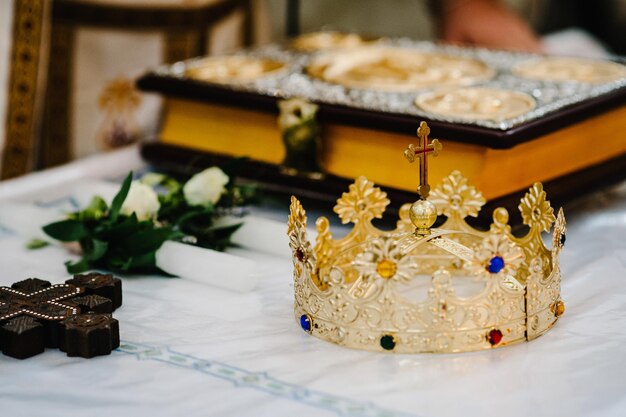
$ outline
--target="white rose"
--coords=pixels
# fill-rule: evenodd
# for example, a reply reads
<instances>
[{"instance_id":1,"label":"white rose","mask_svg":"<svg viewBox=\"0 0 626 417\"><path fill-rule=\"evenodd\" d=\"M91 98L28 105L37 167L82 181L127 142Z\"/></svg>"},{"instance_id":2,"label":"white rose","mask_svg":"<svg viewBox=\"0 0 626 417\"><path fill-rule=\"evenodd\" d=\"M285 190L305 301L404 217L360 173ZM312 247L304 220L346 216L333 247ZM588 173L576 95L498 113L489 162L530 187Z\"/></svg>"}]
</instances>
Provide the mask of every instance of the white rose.
<instances>
[{"instance_id":1,"label":"white rose","mask_svg":"<svg viewBox=\"0 0 626 417\"><path fill-rule=\"evenodd\" d=\"M302 98L297 97L280 101L278 104L280 111L278 122L279 128L283 130L299 124L314 117L318 109L318 106Z\"/></svg>"},{"instance_id":2,"label":"white rose","mask_svg":"<svg viewBox=\"0 0 626 417\"><path fill-rule=\"evenodd\" d=\"M188 204L192 206L204 206L209 204L216 204L224 192L226 191L225 186L229 181L229 177L218 167L211 167L193 176L183 187L183 193Z\"/></svg>"},{"instance_id":3,"label":"white rose","mask_svg":"<svg viewBox=\"0 0 626 417\"><path fill-rule=\"evenodd\" d=\"M127 196L121 208L121 213L125 215L130 215L134 212L140 221L147 220L155 218L160 208L160 204L156 193L152 187L137 181L132 182Z\"/></svg>"}]
</instances>

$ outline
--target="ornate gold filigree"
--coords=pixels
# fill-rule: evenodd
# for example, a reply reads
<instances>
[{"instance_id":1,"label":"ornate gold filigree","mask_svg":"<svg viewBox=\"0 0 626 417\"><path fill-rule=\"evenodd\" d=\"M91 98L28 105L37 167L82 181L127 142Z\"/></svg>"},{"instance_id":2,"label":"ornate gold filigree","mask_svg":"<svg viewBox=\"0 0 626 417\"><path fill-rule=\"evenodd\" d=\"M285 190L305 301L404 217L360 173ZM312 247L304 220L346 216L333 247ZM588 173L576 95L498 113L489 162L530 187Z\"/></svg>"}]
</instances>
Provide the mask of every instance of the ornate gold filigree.
<instances>
[{"instance_id":1,"label":"ornate gold filigree","mask_svg":"<svg viewBox=\"0 0 626 417\"><path fill-rule=\"evenodd\" d=\"M500 207L495 209L493 213L493 223L491 224L490 231L494 233L501 233L510 237L511 236L511 228L508 224L509 218L509 213L504 207Z\"/></svg>"},{"instance_id":2,"label":"ornate gold filigree","mask_svg":"<svg viewBox=\"0 0 626 417\"><path fill-rule=\"evenodd\" d=\"M437 208L438 215L443 215L447 217L457 216L463 218L470 216L475 218L486 201L482 194L474 187L468 185L468 180L460 172L455 170L443 180L443 183L436 187L431 194L430 200Z\"/></svg>"},{"instance_id":3,"label":"ornate gold filigree","mask_svg":"<svg viewBox=\"0 0 626 417\"><path fill-rule=\"evenodd\" d=\"M298 227L294 229L292 233L289 236L289 244L294 254L294 265L305 267L310 271L313 271L314 267L314 261L315 259L310 242L307 239L306 232L307 231Z\"/></svg>"},{"instance_id":4,"label":"ornate gold filigree","mask_svg":"<svg viewBox=\"0 0 626 417\"><path fill-rule=\"evenodd\" d=\"M559 317L554 310L556 305L560 300L560 270L557 264L548 276L544 275L544 269L541 258L535 258L530 262L529 271L529 275L526 282L527 294L527 336L529 341L543 334L552 327Z\"/></svg>"},{"instance_id":5,"label":"ornate gold filigree","mask_svg":"<svg viewBox=\"0 0 626 417\"><path fill-rule=\"evenodd\" d=\"M401 206L399 212L399 219L396 224L397 231L408 232L414 232L415 227L411 221L409 214L409 211L412 204L410 203L406 203Z\"/></svg>"},{"instance_id":6,"label":"ornate gold filigree","mask_svg":"<svg viewBox=\"0 0 626 417\"><path fill-rule=\"evenodd\" d=\"M303 267L310 272L314 270L315 258L311 245L307 237L306 226L307 220L305 212L301 204L296 198L292 196L288 226L288 230L289 244L292 251L293 257L292 257L296 274L300 274Z\"/></svg>"},{"instance_id":7,"label":"ornate gold filigree","mask_svg":"<svg viewBox=\"0 0 626 417\"><path fill-rule=\"evenodd\" d=\"M553 237L552 242L553 248L560 248L564 245L565 241L566 232L567 232L565 220L563 210L564 209L560 208L557 215L556 221L554 227Z\"/></svg>"},{"instance_id":8,"label":"ornate gold filigree","mask_svg":"<svg viewBox=\"0 0 626 417\"><path fill-rule=\"evenodd\" d=\"M419 272L419 267L416 259L410 256L404 255L400 249L398 240L393 237L382 237L370 241L367 248L354 258L353 266L364 278L370 278L375 275L381 278L397 280L406 283L410 282L414 275Z\"/></svg>"},{"instance_id":9,"label":"ornate gold filigree","mask_svg":"<svg viewBox=\"0 0 626 417\"><path fill-rule=\"evenodd\" d=\"M474 260L468 264L468 269L473 273L485 273L500 274L515 277L518 269L523 259L523 253L521 249L510 240L507 236L500 234L490 233L474 251ZM497 266L496 263L502 263Z\"/></svg>"},{"instance_id":10,"label":"ornate gold filigree","mask_svg":"<svg viewBox=\"0 0 626 417\"><path fill-rule=\"evenodd\" d=\"M292 230L297 227L303 227L306 229L307 218L306 213L301 203L296 197L292 196L291 198L290 211L288 222L288 234L291 234Z\"/></svg>"},{"instance_id":11,"label":"ornate gold filigree","mask_svg":"<svg viewBox=\"0 0 626 417\"><path fill-rule=\"evenodd\" d=\"M410 217L415 204L402 206L395 231L383 231L372 226L372 219L381 217L388 202L385 193L364 178L359 178L339 200L335 209L344 223L352 222L355 226L344 238L334 240L328 219L321 217L316 224L318 235L313 252L306 243L306 216L300 203L293 198L288 230L294 261L295 314L299 321L305 315L304 323L313 323L304 330L315 336L345 346L369 350L405 353L428 352L459 352L493 348L533 339L546 332L565 310L560 295L560 271L558 259L566 222L560 209L554 229L553 247L550 251L542 242L541 231L551 227L554 216L540 184L535 184L521 202L520 209L529 221L530 232L519 238L511 235L508 212L502 208L494 210L492 226L488 232L478 231L467 224L465 218L478 212L484 202L482 196L457 171L433 192L434 199L442 207L440 213L450 215L443 226L421 234ZM460 200L451 200L455 194Z\"/></svg>"},{"instance_id":12,"label":"ornate gold filigree","mask_svg":"<svg viewBox=\"0 0 626 417\"><path fill-rule=\"evenodd\" d=\"M522 215L523 223L531 227L535 226L541 231L548 231L555 220L554 211L550 204L546 199L546 194L541 183L535 183L529 190L529 192L523 197L519 206L518 207Z\"/></svg>"},{"instance_id":13,"label":"ornate gold filigree","mask_svg":"<svg viewBox=\"0 0 626 417\"><path fill-rule=\"evenodd\" d=\"M381 218L387 206L390 202L386 197L386 193L374 186L374 183L361 176L350 186L348 193L343 193L341 198L337 200L337 204L334 208L334 212L337 213L343 223L356 223L364 221L368 221L374 218Z\"/></svg>"},{"instance_id":14,"label":"ornate gold filigree","mask_svg":"<svg viewBox=\"0 0 626 417\"><path fill-rule=\"evenodd\" d=\"M318 236L314 254L309 254L306 243L306 216L298 200L293 200L290 218L290 242L295 258L300 248L309 255L302 261L295 259L295 313L298 318L306 314L316 325L309 331L313 335L344 346L380 351L391 349L395 352L454 352L489 349L532 339L546 332L562 312L560 294L560 275L558 265L558 247L553 248L551 258L544 261L543 246L537 246L541 231L535 225L526 237L516 238L511 235L506 210L499 208L494 213L494 224L489 232L476 232L459 217L457 230L434 230L430 235L418 236L411 233L407 210L403 210L396 230L384 232L371 226L372 212L352 210L348 219L357 221L352 231L340 240L333 240L326 217L317 221ZM353 207L368 194L381 216L385 195L362 177L352 188L342 207ZM481 284L478 294L462 297L457 295L453 278L460 278ZM411 288L428 285L427 275L432 275L426 299L410 297ZM536 187L529 192L546 212L540 192ZM555 233L560 235L564 221L561 211ZM407 238L411 247L406 251L401 249ZM470 245L479 237L479 245ZM491 269L494 258L500 258Z\"/></svg>"}]
</instances>

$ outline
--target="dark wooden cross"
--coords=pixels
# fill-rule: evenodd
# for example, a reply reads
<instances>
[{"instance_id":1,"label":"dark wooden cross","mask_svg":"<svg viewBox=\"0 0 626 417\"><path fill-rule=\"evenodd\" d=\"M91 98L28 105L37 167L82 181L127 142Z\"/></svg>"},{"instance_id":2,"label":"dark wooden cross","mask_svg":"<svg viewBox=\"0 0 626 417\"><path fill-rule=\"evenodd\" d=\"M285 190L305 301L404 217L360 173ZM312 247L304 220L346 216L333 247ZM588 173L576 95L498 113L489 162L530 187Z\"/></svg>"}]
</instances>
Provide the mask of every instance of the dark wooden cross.
<instances>
[{"instance_id":1,"label":"dark wooden cross","mask_svg":"<svg viewBox=\"0 0 626 417\"><path fill-rule=\"evenodd\" d=\"M419 186L417 190L421 199L426 200L430 191L430 187L428 183L428 173L427 158L429 153L436 157L442 149L442 145L438 139L433 139L431 143L428 143L430 130L426 122L422 121L417 131L417 135L419 139L419 144L417 147L411 143L404 152L406 159L411 163L415 161L416 157L419 159Z\"/></svg>"}]
</instances>

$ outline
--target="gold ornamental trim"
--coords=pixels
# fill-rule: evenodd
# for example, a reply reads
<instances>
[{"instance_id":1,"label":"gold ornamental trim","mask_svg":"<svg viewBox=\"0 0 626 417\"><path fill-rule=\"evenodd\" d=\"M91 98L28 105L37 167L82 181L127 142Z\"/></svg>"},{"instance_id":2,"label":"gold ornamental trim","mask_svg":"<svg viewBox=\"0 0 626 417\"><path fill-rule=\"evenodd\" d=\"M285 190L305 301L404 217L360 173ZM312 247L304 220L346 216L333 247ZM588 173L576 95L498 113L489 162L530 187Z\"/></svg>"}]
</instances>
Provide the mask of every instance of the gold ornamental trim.
<instances>
[{"instance_id":1,"label":"gold ornamental trim","mask_svg":"<svg viewBox=\"0 0 626 417\"><path fill-rule=\"evenodd\" d=\"M12 47L5 133L1 178L6 179L15 177L25 174L30 169L35 147L36 106L37 96L39 67L41 52L42 30L45 11L45 0L15 0L14 9Z\"/></svg>"}]
</instances>

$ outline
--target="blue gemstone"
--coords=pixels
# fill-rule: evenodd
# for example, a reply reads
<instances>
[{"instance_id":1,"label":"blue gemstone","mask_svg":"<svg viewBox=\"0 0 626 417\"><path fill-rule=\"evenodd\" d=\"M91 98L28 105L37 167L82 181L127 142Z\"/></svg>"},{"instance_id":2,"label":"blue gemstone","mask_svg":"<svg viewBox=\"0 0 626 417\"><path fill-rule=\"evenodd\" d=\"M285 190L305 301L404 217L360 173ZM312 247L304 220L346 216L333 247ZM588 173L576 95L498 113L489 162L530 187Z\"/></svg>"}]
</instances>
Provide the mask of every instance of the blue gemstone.
<instances>
[{"instance_id":1,"label":"blue gemstone","mask_svg":"<svg viewBox=\"0 0 626 417\"><path fill-rule=\"evenodd\" d=\"M308 315L305 314L300 317L300 324L303 330L307 332L311 331L311 321Z\"/></svg>"},{"instance_id":2,"label":"blue gemstone","mask_svg":"<svg viewBox=\"0 0 626 417\"><path fill-rule=\"evenodd\" d=\"M504 268L505 264L503 258L499 256L495 256L490 260L488 268L487 268L489 272L494 274L499 272Z\"/></svg>"}]
</instances>

